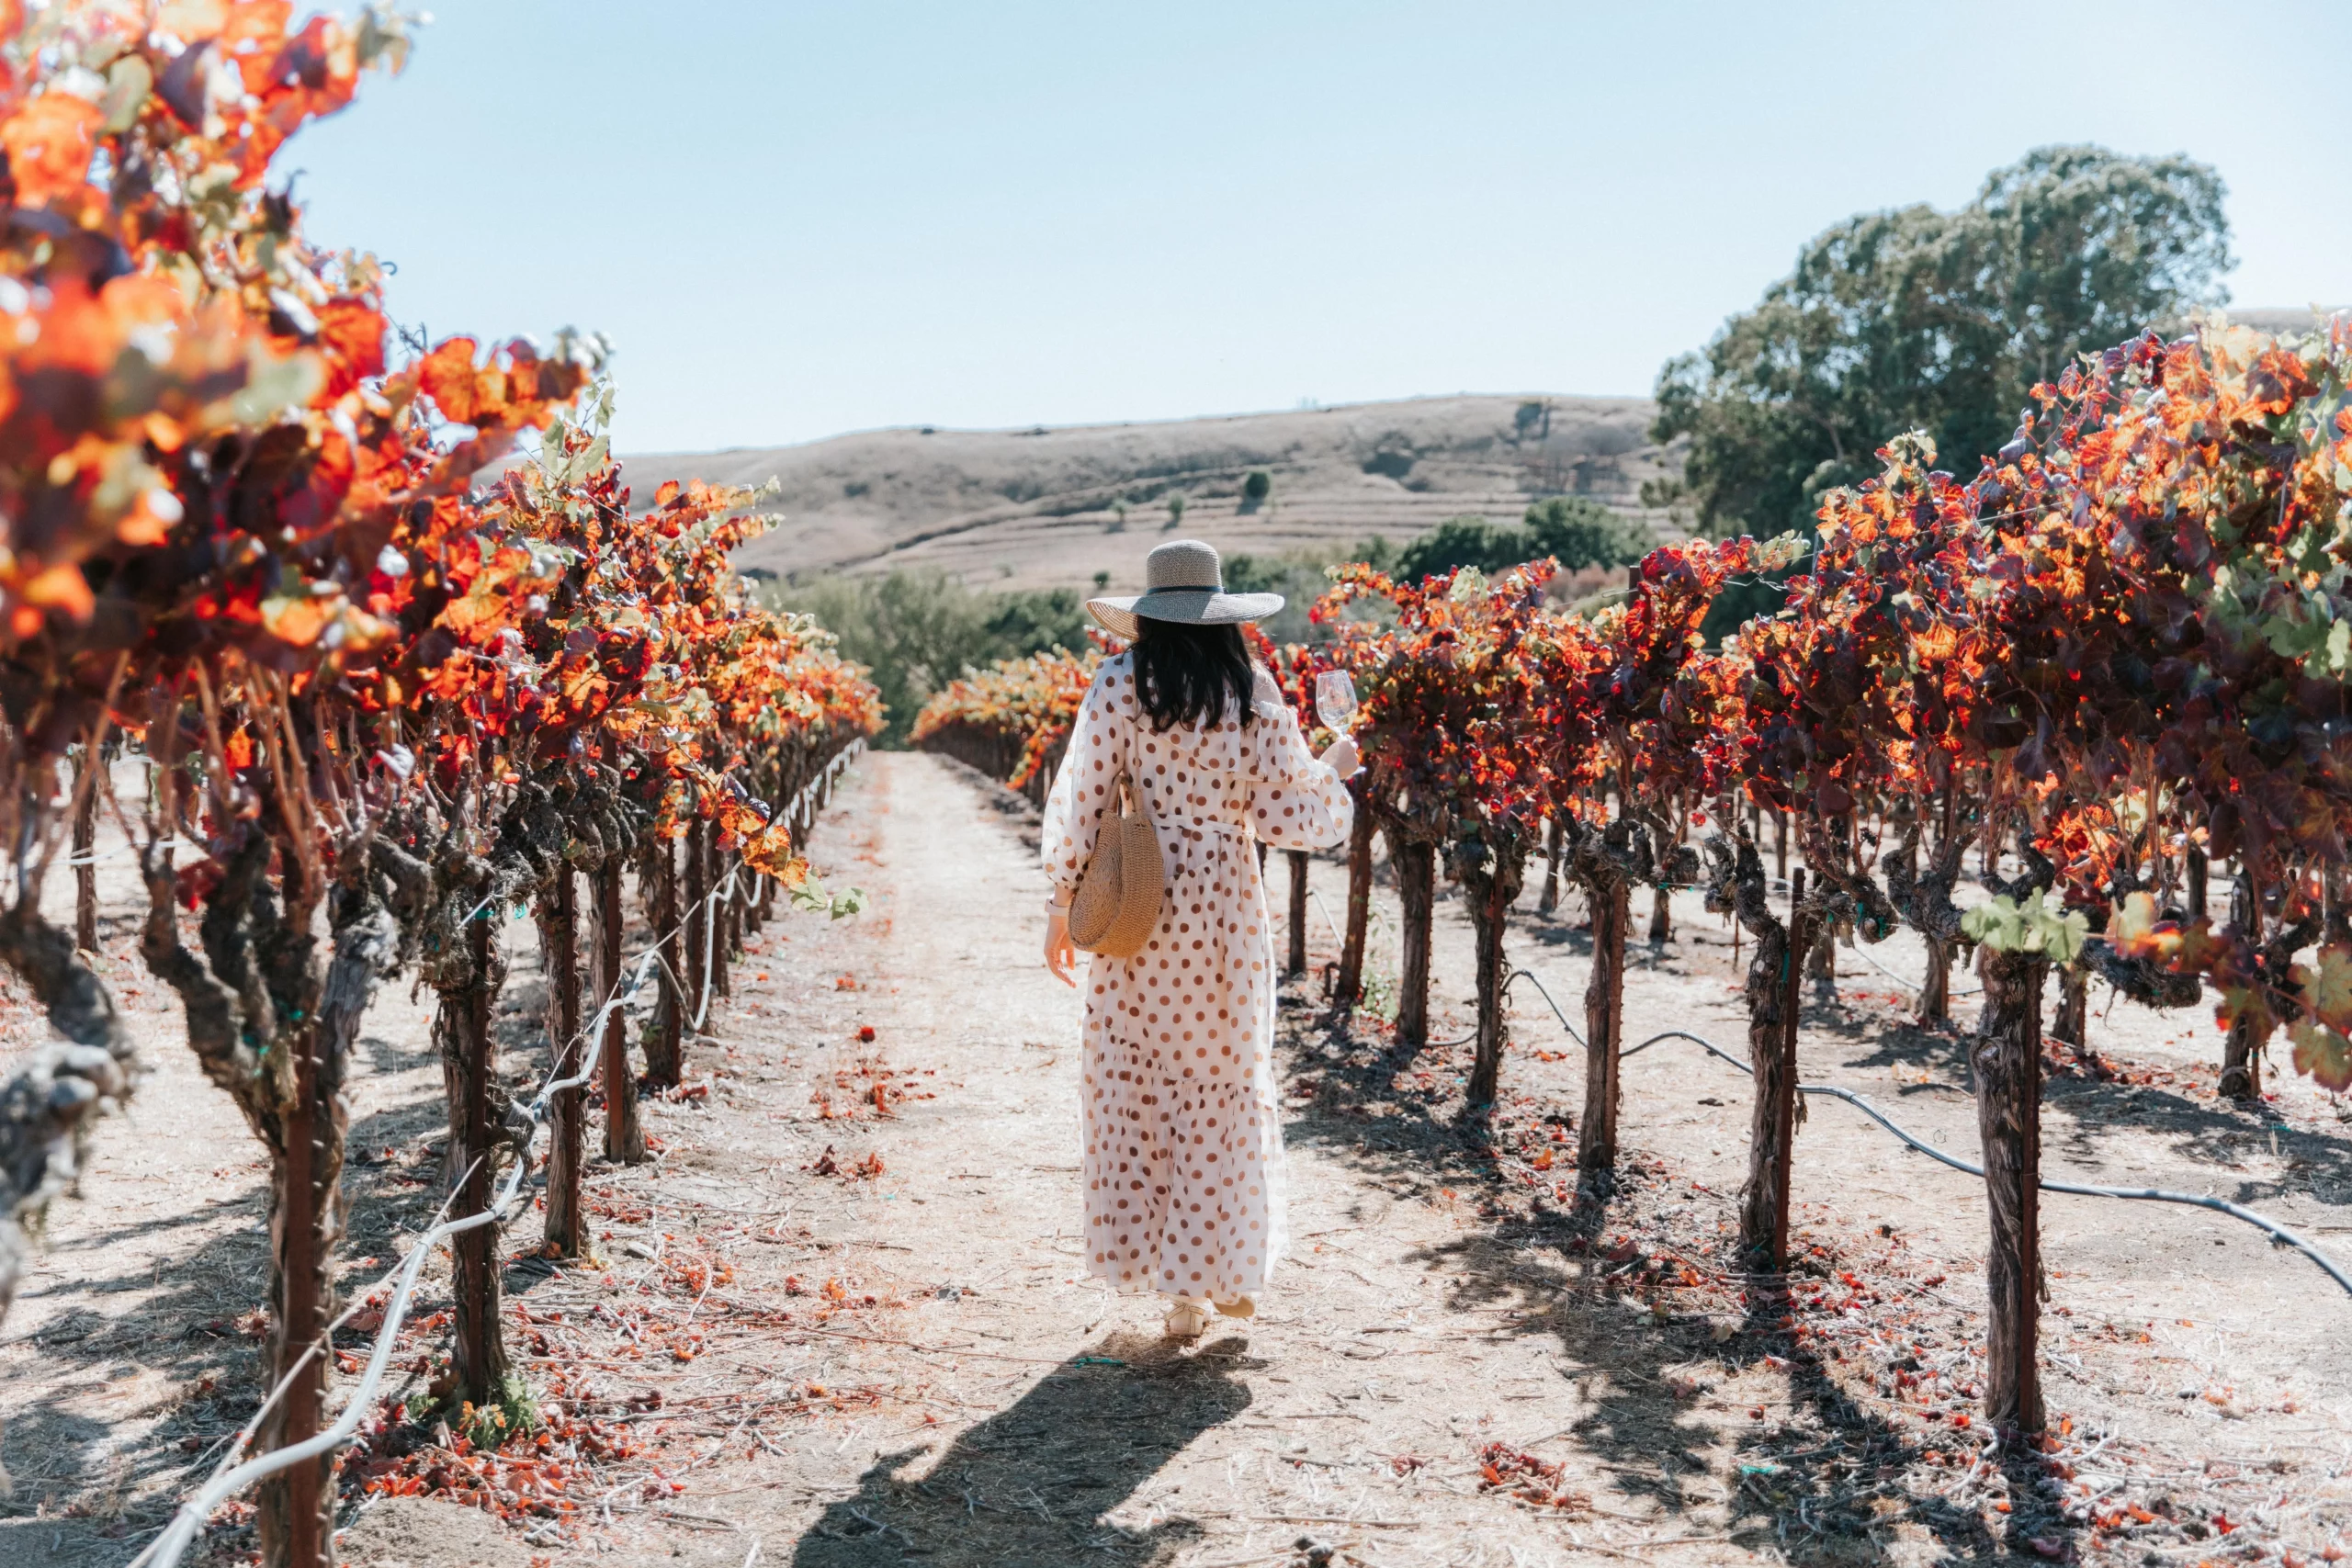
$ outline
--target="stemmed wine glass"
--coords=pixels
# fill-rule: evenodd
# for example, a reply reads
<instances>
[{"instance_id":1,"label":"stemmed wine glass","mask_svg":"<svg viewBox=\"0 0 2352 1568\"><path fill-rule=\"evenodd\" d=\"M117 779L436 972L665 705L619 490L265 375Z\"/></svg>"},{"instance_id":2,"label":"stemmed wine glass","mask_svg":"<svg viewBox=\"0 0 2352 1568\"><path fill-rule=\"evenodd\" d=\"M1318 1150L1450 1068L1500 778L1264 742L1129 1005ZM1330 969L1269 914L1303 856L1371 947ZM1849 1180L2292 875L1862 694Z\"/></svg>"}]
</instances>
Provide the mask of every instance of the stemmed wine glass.
<instances>
[{"instance_id":1,"label":"stemmed wine glass","mask_svg":"<svg viewBox=\"0 0 2352 1568\"><path fill-rule=\"evenodd\" d=\"M1314 694L1317 715L1325 728L1336 735L1346 735L1349 722L1358 708L1358 696L1350 673L1343 670L1328 670L1317 674Z\"/></svg>"}]
</instances>

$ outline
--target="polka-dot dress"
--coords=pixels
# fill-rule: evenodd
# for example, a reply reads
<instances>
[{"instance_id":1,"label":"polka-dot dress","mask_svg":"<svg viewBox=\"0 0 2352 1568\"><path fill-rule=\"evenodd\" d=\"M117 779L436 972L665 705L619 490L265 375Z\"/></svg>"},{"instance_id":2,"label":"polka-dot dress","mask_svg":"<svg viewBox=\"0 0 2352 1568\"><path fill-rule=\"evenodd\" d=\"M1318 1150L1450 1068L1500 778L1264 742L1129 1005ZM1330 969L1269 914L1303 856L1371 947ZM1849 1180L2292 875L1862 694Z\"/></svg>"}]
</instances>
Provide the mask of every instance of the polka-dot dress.
<instances>
[{"instance_id":1,"label":"polka-dot dress","mask_svg":"<svg viewBox=\"0 0 2352 1568\"><path fill-rule=\"evenodd\" d=\"M1169 882L1159 931L1134 959L1092 958L1085 998L1084 1170L1089 1269L1122 1291L1227 1302L1259 1292L1286 1242L1283 1153L1271 1056L1276 972L1256 841L1301 851L1332 845L1348 836L1353 803L1341 781L1309 753L1296 718L1261 671L1250 725L1231 714L1216 726L1154 732L1136 703L1131 659L1124 654L1102 664L1086 699L1046 807L1042 840L1046 870L1059 889L1074 889L1125 765L1158 829Z\"/></svg>"}]
</instances>

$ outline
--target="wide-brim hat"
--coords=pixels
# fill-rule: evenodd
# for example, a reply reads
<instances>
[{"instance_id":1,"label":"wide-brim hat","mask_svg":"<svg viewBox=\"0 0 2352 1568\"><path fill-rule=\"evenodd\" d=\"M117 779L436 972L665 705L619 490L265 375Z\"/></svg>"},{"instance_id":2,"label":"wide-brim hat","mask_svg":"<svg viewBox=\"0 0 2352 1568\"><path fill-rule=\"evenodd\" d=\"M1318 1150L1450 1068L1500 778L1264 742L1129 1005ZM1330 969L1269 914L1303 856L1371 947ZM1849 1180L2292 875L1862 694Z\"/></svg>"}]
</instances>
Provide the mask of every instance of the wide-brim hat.
<instances>
[{"instance_id":1,"label":"wide-brim hat","mask_svg":"<svg viewBox=\"0 0 2352 1568\"><path fill-rule=\"evenodd\" d=\"M1147 558L1147 592L1140 595L1091 599L1086 609L1097 622L1122 638L1135 640L1139 618L1195 625L1223 625L1259 620L1278 613L1286 601L1276 593L1228 593L1224 590L1220 558L1215 547L1202 541L1179 540L1155 547Z\"/></svg>"}]
</instances>

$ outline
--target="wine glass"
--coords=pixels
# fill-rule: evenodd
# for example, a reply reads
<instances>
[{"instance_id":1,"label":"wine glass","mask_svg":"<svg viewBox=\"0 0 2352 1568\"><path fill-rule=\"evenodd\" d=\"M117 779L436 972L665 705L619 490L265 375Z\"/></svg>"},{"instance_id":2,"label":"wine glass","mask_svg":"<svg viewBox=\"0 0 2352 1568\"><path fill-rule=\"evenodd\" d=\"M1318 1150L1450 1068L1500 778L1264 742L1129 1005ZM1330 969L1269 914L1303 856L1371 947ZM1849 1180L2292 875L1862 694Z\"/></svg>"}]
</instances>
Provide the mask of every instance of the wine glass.
<instances>
[{"instance_id":1,"label":"wine glass","mask_svg":"<svg viewBox=\"0 0 2352 1568\"><path fill-rule=\"evenodd\" d=\"M1349 721L1358 709L1358 696L1350 673L1343 670L1328 670L1317 674L1314 693L1317 715L1325 728L1336 735L1345 735Z\"/></svg>"}]
</instances>

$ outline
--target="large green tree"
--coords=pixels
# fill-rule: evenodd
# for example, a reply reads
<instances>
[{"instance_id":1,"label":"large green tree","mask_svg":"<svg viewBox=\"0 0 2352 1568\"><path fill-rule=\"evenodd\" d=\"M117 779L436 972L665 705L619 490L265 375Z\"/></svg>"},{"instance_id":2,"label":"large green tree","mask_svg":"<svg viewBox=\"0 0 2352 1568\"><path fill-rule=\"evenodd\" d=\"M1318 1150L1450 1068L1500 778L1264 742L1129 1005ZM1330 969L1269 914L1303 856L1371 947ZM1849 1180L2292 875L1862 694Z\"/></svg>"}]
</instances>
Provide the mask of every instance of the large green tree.
<instances>
[{"instance_id":1,"label":"large green tree","mask_svg":"<svg viewBox=\"0 0 2352 1568\"><path fill-rule=\"evenodd\" d=\"M1949 214L1923 205L1854 217L1814 239L1755 309L1731 318L1707 348L1669 360L1658 378L1657 439L1690 436L1686 475L1703 531L1721 537L1746 530L1762 536L1806 525L1821 491L1874 473L1873 451L1894 433L1928 430L1950 466L1965 472L2008 439L2033 383L2057 376L2077 353L2100 350L2191 308L2227 301L2218 278L2231 266L2222 182L2213 169L2183 157L2126 157L2092 145L2041 148L1990 175L1973 201Z\"/></svg>"}]
</instances>

